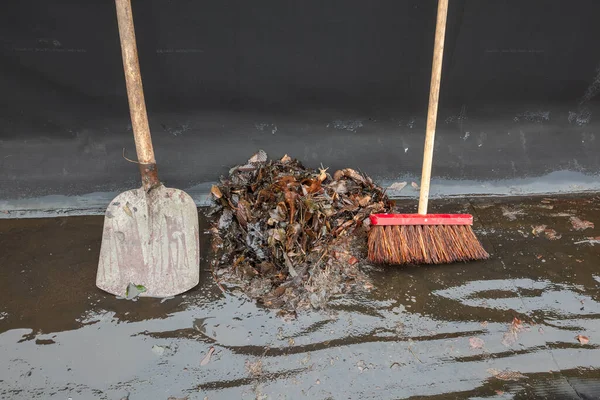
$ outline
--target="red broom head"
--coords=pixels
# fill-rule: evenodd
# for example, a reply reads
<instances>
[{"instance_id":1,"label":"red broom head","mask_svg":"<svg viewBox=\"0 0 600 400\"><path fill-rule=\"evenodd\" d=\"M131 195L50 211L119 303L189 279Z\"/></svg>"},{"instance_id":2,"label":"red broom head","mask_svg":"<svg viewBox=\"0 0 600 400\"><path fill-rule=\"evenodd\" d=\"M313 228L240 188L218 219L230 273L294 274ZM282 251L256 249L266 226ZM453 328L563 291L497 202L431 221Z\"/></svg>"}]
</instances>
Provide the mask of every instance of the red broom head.
<instances>
[{"instance_id":1,"label":"red broom head","mask_svg":"<svg viewBox=\"0 0 600 400\"><path fill-rule=\"evenodd\" d=\"M475 235L471 226L473 222L472 216L467 214L430 214L426 215L410 214L375 214L370 216L371 224L368 240L368 258L372 263L401 265L408 264L443 264L461 261L468 261L486 259L490 257Z\"/></svg>"}]
</instances>

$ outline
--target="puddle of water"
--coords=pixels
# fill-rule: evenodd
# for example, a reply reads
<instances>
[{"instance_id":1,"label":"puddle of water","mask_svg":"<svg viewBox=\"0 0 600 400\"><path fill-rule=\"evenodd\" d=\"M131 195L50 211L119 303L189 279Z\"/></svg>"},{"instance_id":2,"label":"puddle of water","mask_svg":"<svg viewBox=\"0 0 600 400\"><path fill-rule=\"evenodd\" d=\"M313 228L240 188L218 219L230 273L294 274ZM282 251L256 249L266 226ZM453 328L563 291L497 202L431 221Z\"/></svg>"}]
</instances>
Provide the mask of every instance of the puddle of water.
<instances>
[{"instance_id":1,"label":"puddle of water","mask_svg":"<svg viewBox=\"0 0 600 400\"><path fill-rule=\"evenodd\" d=\"M94 283L103 222L101 217L77 217L34 220L3 220L0 224L0 359L0 397L14 399L119 398L129 395L129 399L183 397L192 399L239 398L404 398L412 396L488 398L502 395L514 398L537 396L577 397L578 390L597 393L600 362L600 286L597 269L600 247L573 244L586 236L599 236L600 211L591 198L561 197L552 203L552 209L536 207L542 199L483 199L460 203L434 202L433 210L456 212L457 207L475 214L477 232L490 232L480 237L493 258L485 262L404 268L376 267L367 269L375 284L373 293L336 299L328 311L301 313L295 321L287 322L276 316L276 310L265 309L244 298L220 292L208 269L208 237L202 237L201 285L184 295L165 300L142 298L135 302L121 300L97 290ZM542 220L564 235L556 241L517 232L531 232L530 225ZM569 216L551 217L550 213L568 213L596 223L596 227L582 232L569 229ZM489 371L508 369L525 374L528 379L512 382L495 379ZM510 329L514 317L520 318L524 327L513 334ZM514 218L505 211L516 204L522 212ZM581 333L591 340L584 346L574 338Z\"/></svg>"}]
</instances>

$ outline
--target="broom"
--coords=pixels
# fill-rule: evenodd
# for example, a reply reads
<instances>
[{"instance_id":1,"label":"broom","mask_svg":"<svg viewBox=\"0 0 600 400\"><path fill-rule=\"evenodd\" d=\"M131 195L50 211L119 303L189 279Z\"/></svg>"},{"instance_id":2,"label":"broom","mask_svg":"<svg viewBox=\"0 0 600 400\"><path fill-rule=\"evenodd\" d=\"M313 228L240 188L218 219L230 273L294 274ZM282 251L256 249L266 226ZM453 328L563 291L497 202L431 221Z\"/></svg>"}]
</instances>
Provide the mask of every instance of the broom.
<instances>
[{"instance_id":1,"label":"broom","mask_svg":"<svg viewBox=\"0 0 600 400\"><path fill-rule=\"evenodd\" d=\"M441 77L445 30L448 6L448 0L439 0L438 7L427 123L418 214L374 214L370 216L371 226L368 238L368 258L371 262L381 264L443 264L452 262L485 259L489 257L472 230L473 216L468 214L427 214L428 201L434 142Z\"/></svg>"}]
</instances>

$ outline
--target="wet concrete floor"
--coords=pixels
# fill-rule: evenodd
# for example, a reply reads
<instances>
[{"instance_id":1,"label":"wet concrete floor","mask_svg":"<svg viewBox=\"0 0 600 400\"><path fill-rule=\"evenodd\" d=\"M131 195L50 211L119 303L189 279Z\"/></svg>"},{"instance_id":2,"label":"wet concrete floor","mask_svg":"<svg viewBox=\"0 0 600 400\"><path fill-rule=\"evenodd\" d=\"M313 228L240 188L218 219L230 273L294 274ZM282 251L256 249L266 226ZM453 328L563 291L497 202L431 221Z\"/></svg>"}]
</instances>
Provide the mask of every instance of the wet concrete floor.
<instances>
[{"instance_id":1,"label":"wet concrete floor","mask_svg":"<svg viewBox=\"0 0 600 400\"><path fill-rule=\"evenodd\" d=\"M164 301L156 299L120 300L94 287L103 217L0 220L0 399L184 399L281 399L508 398L600 399L600 246L592 238L600 237L600 196L580 196L456 200L432 202L432 211L471 212L476 217L475 230L492 257L488 261L440 266L367 268L376 286L371 294L335 299L330 310L301 313L296 321L283 321L274 310L263 309L243 297L221 293L208 270L208 237L204 235L201 285L182 296ZM596 223L596 227L575 231L572 216ZM533 227L542 224L553 230L533 235ZM405 211L417 211L412 203Z\"/></svg>"}]
</instances>

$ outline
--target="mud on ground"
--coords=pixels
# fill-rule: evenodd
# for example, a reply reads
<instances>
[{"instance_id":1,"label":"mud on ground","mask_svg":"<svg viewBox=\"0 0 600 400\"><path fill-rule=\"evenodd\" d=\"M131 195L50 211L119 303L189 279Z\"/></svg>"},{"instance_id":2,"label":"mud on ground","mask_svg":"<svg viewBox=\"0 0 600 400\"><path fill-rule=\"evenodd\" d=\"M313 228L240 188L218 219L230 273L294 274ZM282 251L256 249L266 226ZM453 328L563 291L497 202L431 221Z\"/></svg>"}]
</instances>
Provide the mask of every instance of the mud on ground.
<instances>
[{"instance_id":1,"label":"mud on ground","mask_svg":"<svg viewBox=\"0 0 600 400\"><path fill-rule=\"evenodd\" d=\"M291 322L246 297L220 291L209 270L209 234L202 236L201 285L183 296L163 301L153 299L121 300L97 290L94 284L103 221L101 217L83 217L0 221L0 360L0 399L166 399L170 397L195 399L268 398L362 399L413 398L546 398L569 399L598 398L600 394L600 204L598 195L492 199L484 198L432 202L432 211L471 212L475 217L475 230L492 257L486 261L463 264L406 268L364 268L374 287L370 293L361 293L334 300L327 311L310 309ZM201 209L200 214L203 231L211 228ZM416 204L406 203L406 210L416 212Z\"/></svg>"}]
</instances>

